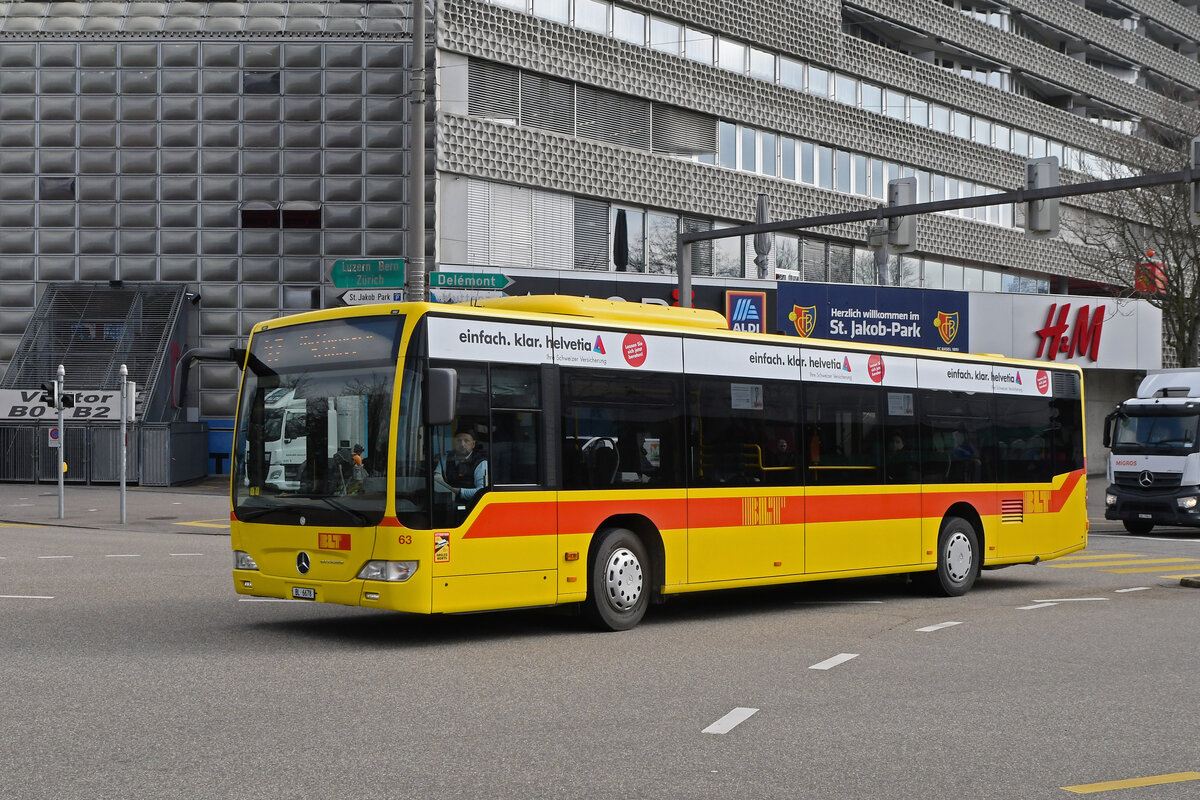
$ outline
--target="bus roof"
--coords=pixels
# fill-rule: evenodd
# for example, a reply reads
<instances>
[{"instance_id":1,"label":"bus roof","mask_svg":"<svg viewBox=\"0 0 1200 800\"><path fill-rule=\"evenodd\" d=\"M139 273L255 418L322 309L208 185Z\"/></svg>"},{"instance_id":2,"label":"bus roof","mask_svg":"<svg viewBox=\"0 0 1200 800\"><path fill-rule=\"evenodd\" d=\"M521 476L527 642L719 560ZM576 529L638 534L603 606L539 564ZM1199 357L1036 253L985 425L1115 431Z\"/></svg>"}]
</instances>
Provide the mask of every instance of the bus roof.
<instances>
[{"instance_id":1,"label":"bus roof","mask_svg":"<svg viewBox=\"0 0 1200 800\"><path fill-rule=\"evenodd\" d=\"M704 309L676 307L560 295L528 295L483 299L455 305L467 305L475 307L582 317L612 322L624 322L634 324L664 324L676 327L685 327L705 329L728 330L726 318L718 312Z\"/></svg>"}]
</instances>

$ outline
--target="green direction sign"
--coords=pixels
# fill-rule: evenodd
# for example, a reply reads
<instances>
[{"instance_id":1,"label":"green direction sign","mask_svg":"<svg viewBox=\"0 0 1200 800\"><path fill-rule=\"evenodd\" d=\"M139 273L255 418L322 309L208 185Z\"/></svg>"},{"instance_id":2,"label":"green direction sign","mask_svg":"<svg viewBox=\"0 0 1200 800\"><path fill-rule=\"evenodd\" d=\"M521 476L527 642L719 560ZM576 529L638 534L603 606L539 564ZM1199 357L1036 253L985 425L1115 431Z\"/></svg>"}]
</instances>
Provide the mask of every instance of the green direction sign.
<instances>
[{"instance_id":1,"label":"green direction sign","mask_svg":"<svg viewBox=\"0 0 1200 800\"><path fill-rule=\"evenodd\" d=\"M334 287L348 289L404 287L405 274L405 259L342 259L335 262L331 272L331 277Z\"/></svg>"},{"instance_id":2,"label":"green direction sign","mask_svg":"<svg viewBox=\"0 0 1200 800\"><path fill-rule=\"evenodd\" d=\"M433 288L503 290L512 284L512 280L505 275L493 273L470 273L437 271L429 273L429 286Z\"/></svg>"}]
</instances>

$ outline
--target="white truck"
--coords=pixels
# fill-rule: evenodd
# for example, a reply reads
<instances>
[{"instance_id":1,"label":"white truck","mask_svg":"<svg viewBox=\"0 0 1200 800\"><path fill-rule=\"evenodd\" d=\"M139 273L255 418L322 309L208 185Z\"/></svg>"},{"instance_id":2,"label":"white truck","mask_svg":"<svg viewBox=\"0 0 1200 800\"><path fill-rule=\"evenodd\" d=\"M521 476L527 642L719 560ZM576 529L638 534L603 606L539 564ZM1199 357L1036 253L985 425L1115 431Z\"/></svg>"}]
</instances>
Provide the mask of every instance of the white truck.
<instances>
[{"instance_id":1,"label":"white truck","mask_svg":"<svg viewBox=\"0 0 1200 800\"><path fill-rule=\"evenodd\" d=\"M1111 448L1107 469L1108 486L1105 499L1105 519L1122 521L1127 531L1136 534L1146 534L1156 525L1200 527L1200 456L1197 433L1200 426L1200 368L1149 371L1142 381L1135 397L1124 401L1105 419L1104 446Z\"/></svg>"}]
</instances>

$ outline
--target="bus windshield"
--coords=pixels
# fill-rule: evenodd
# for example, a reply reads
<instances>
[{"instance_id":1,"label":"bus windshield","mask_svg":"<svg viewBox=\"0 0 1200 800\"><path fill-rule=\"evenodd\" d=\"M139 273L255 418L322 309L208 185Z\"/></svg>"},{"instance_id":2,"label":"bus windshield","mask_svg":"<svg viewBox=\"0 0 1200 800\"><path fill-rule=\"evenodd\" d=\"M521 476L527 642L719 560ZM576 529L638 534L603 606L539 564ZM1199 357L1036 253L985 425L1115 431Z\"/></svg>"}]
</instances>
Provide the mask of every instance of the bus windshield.
<instances>
[{"instance_id":1,"label":"bus windshield","mask_svg":"<svg viewBox=\"0 0 1200 800\"><path fill-rule=\"evenodd\" d=\"M243 381L234 448L234 510L239 520L283 524L312 524L358 526L379 524L384 513L387 480L391 461L388 431L396 371L396 354L403 318L398 316L375 317L367 316L269 329L256 335L251 344Z\"/></svg>"},{"instance_id":2,"label":"bus windshield","mask_svg":"<svg viewBox=\"0 0 1200 800\"><path fill-rule=\"evenodd\" d=\"M1128 412L1117 416L1112 448L1115 453L1130 454L1142 452L1165 453L1189 453L1195 448L1200 418L1193 414L1182 415L1178 414L1132 414Z\"/></svg>"}]
</instances>

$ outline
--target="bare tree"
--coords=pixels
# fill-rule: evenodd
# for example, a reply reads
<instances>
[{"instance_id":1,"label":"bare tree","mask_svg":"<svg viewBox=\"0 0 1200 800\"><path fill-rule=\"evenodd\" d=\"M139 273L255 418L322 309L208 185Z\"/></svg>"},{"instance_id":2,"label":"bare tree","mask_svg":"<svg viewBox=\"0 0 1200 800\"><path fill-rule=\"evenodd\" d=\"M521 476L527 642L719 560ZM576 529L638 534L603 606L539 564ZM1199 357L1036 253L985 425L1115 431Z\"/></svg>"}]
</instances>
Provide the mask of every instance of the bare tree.
<instances>
[{"instance_id":1,"label":"bare tree","mask_svg":"<svg viewBox=\"0 0 1200 800\"><path fill-rule=\"evenodd\" d=\"M1191 220L1188 184L1174 184L1091 196L1086 214L1064 217L1062 223L1072 236L1069 242L1074 257L1099 281L1111 285L1122 296L1141 297L1162 311L1164 345L1174 352L1180 366L1200 366L1200 226ZM1127 149L1120 154L1119 161L1106 165L1104 177L1126 177L1132 168L1145 173L1172 172L1187 166L1191 135L1173 127L1155 126L1144 122L1142 134L1157 141L1129 137Z\"/></svg>"}]
</instances>

